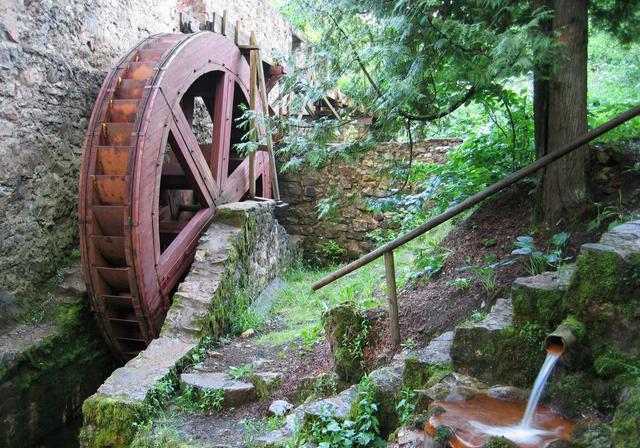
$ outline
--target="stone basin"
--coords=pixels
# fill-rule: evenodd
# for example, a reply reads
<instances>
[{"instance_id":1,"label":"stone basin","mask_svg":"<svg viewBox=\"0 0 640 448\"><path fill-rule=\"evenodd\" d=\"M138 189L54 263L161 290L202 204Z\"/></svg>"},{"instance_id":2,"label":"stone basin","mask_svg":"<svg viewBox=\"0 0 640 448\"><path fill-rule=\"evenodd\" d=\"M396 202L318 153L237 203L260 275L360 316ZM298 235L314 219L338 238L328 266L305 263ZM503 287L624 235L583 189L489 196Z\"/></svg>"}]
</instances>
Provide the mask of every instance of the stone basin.
<instances>
[{"instance_id":1,"label":"stone basin","mask_svg":"<svg viewBox=\"0 0 640 448\"><path fill-rule=\"evenodd\" d=\"M450 447L455 448L481 447L490 437L504 437L515 442L515 446L523 448L538 448L554 440L570 440L572 431L575 424L544 406L539 406L536 411L534 428L525 429L520 427L520 423L524 414L527 402L501 400L482 394L463 401L435 401L430 405L431 415L427 421L425 430L432 437L436 437L439 426L444 426L453 430L453 436L450 440Z\"/></svg>"}]
</instances>

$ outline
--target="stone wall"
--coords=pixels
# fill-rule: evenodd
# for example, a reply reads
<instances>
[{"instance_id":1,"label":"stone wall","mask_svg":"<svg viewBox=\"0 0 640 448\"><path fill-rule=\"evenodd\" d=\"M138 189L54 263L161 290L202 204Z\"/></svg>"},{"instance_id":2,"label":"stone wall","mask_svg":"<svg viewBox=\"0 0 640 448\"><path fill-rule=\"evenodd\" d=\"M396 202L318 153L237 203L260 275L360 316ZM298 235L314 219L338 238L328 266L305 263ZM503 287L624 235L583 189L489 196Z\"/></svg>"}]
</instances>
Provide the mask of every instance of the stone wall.
<instances>
[{"instance_id":1,"label":"stone wall","mask_svg":"<svg viewBox=\"0 0 640 448\"><path fill-rule=\"evenodd\" d=\"M178 31L179 11L197 7L209 14L228 8L230 23L241 19L245 30L255 29L262 46L282 52L291 50L291 30L283 18L264 0L221 1L135 0L124 1L38 0L27 2L19 0L3 0L0 15L0 158L3 162L0 176L0 315L12 312L22 301L15 301L14 297L26 298L33 292L33 285L51 276L63 258L77 243L77 186L82 143L93 104L101 83L109 68L137 41L153 33Z\"/></svg>"},{"instance_id":2,"label":"stone wall","mask_svg":"<svg viewBox=\"0 0 640 448\"><path fill-rule=\"evenodd\" d=\"M367 199L386 196L400 186L401 182L394 182L392 176L394 170L408 167L409 154L408 145L401 143L384 143L352 162L331 162L319 170L308 167L281 175L281 194L288 207L280 211L278 217L291 236L301 240L307 258L333 258L333 261L350 259L369 251L373 248L370 232L379 229L387 229L393 226L388 213L373 213L367 205ZM414 163L444 163L449 149L460 144L461 139L441 139L414 143ZM319 219L319 209L334 201L338 206ZM407 190L415 191L414 186L408 185Z\"/></svg>"}]
</instances>

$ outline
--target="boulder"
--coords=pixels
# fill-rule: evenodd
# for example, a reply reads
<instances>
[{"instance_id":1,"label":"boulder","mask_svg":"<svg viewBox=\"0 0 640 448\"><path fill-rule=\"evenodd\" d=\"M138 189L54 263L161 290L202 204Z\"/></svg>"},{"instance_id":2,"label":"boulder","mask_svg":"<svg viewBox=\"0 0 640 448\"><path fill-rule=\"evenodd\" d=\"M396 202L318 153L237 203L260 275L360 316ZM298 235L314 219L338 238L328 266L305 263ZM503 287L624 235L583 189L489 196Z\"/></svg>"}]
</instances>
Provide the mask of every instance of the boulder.
<instances>
[{"instance_id":1,"label":"boulder","mask_svg":"<svg viewBox=\"0 0 640 448\"><path fill-rule=\"evenodd\" d=\"M307 425L321 416L330 416L339 421L343 421L347 419L350 413L352 407L358 395L358 386L354 385L335 396L315 401L310 403L304 407L304 424Z\"/></svg>"},{"instance_id":2,"label":"boulder","mask_svg":"<svg viewBox=\"0 0 640 448\"><path fill-rule=\"evenodd\" d=\"M287 414L294 406L290 403L284 400L276 400L271 403L268 410L271 415L278 416L283 416Z\"/></svg>"}]
</instances>

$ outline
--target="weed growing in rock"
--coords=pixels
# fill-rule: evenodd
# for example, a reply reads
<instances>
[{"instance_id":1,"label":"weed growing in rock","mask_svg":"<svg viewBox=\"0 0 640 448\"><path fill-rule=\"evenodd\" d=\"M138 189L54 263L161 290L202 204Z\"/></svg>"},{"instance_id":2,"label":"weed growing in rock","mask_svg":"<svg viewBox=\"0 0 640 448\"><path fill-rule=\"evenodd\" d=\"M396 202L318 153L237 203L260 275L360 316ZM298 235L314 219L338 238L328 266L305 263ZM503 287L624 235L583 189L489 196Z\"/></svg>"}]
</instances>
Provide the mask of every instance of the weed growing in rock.
<instances>
[{"instance_id":1,"label":"weed growing in rock","mask_svg":"<svg viewBox=\"0 0 640 448\"><path fill-rule=\"evenodd\" d=\"M235 380L245 379L249 377L254 371L253 364L246 364L240 367L232 367L226 372L229 376Z\"/></svg>"},{"instance_id":2,"label":"weed growing in rock","mask_svg":"<svg viewBox=\"0 0 640 448\"><path fill-rule=\"evenodd\" d=\"M188 385L187 385L181 395L176 400L176 405L183 410L191 412L207 412L211 410L220 411L224 400L224 390L220 389L208 389L200 390Z\"/></svg>"}]
</instances>

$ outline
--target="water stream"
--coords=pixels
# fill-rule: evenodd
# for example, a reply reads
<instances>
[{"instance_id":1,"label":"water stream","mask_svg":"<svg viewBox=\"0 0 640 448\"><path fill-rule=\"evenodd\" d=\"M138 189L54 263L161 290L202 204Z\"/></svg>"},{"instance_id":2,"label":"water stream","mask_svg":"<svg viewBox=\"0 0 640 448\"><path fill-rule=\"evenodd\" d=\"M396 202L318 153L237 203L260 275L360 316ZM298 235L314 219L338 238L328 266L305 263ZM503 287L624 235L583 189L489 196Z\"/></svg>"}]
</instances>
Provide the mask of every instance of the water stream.
<instances>
[{"instance_id":1,"label":"water stream","mask_svg":"<svg viewBox=\"0 0 640 448\"><path fill-rule=\"evenodd\" d=\"M533 422L538 403L541 397L549 377L556 363L562 354L562 350L550 348L547 352L547 355L544 363L536 379L528 401L524 416L520 425L524 429L528 429L532 427Z\"/></svg>"}]
</instances>

